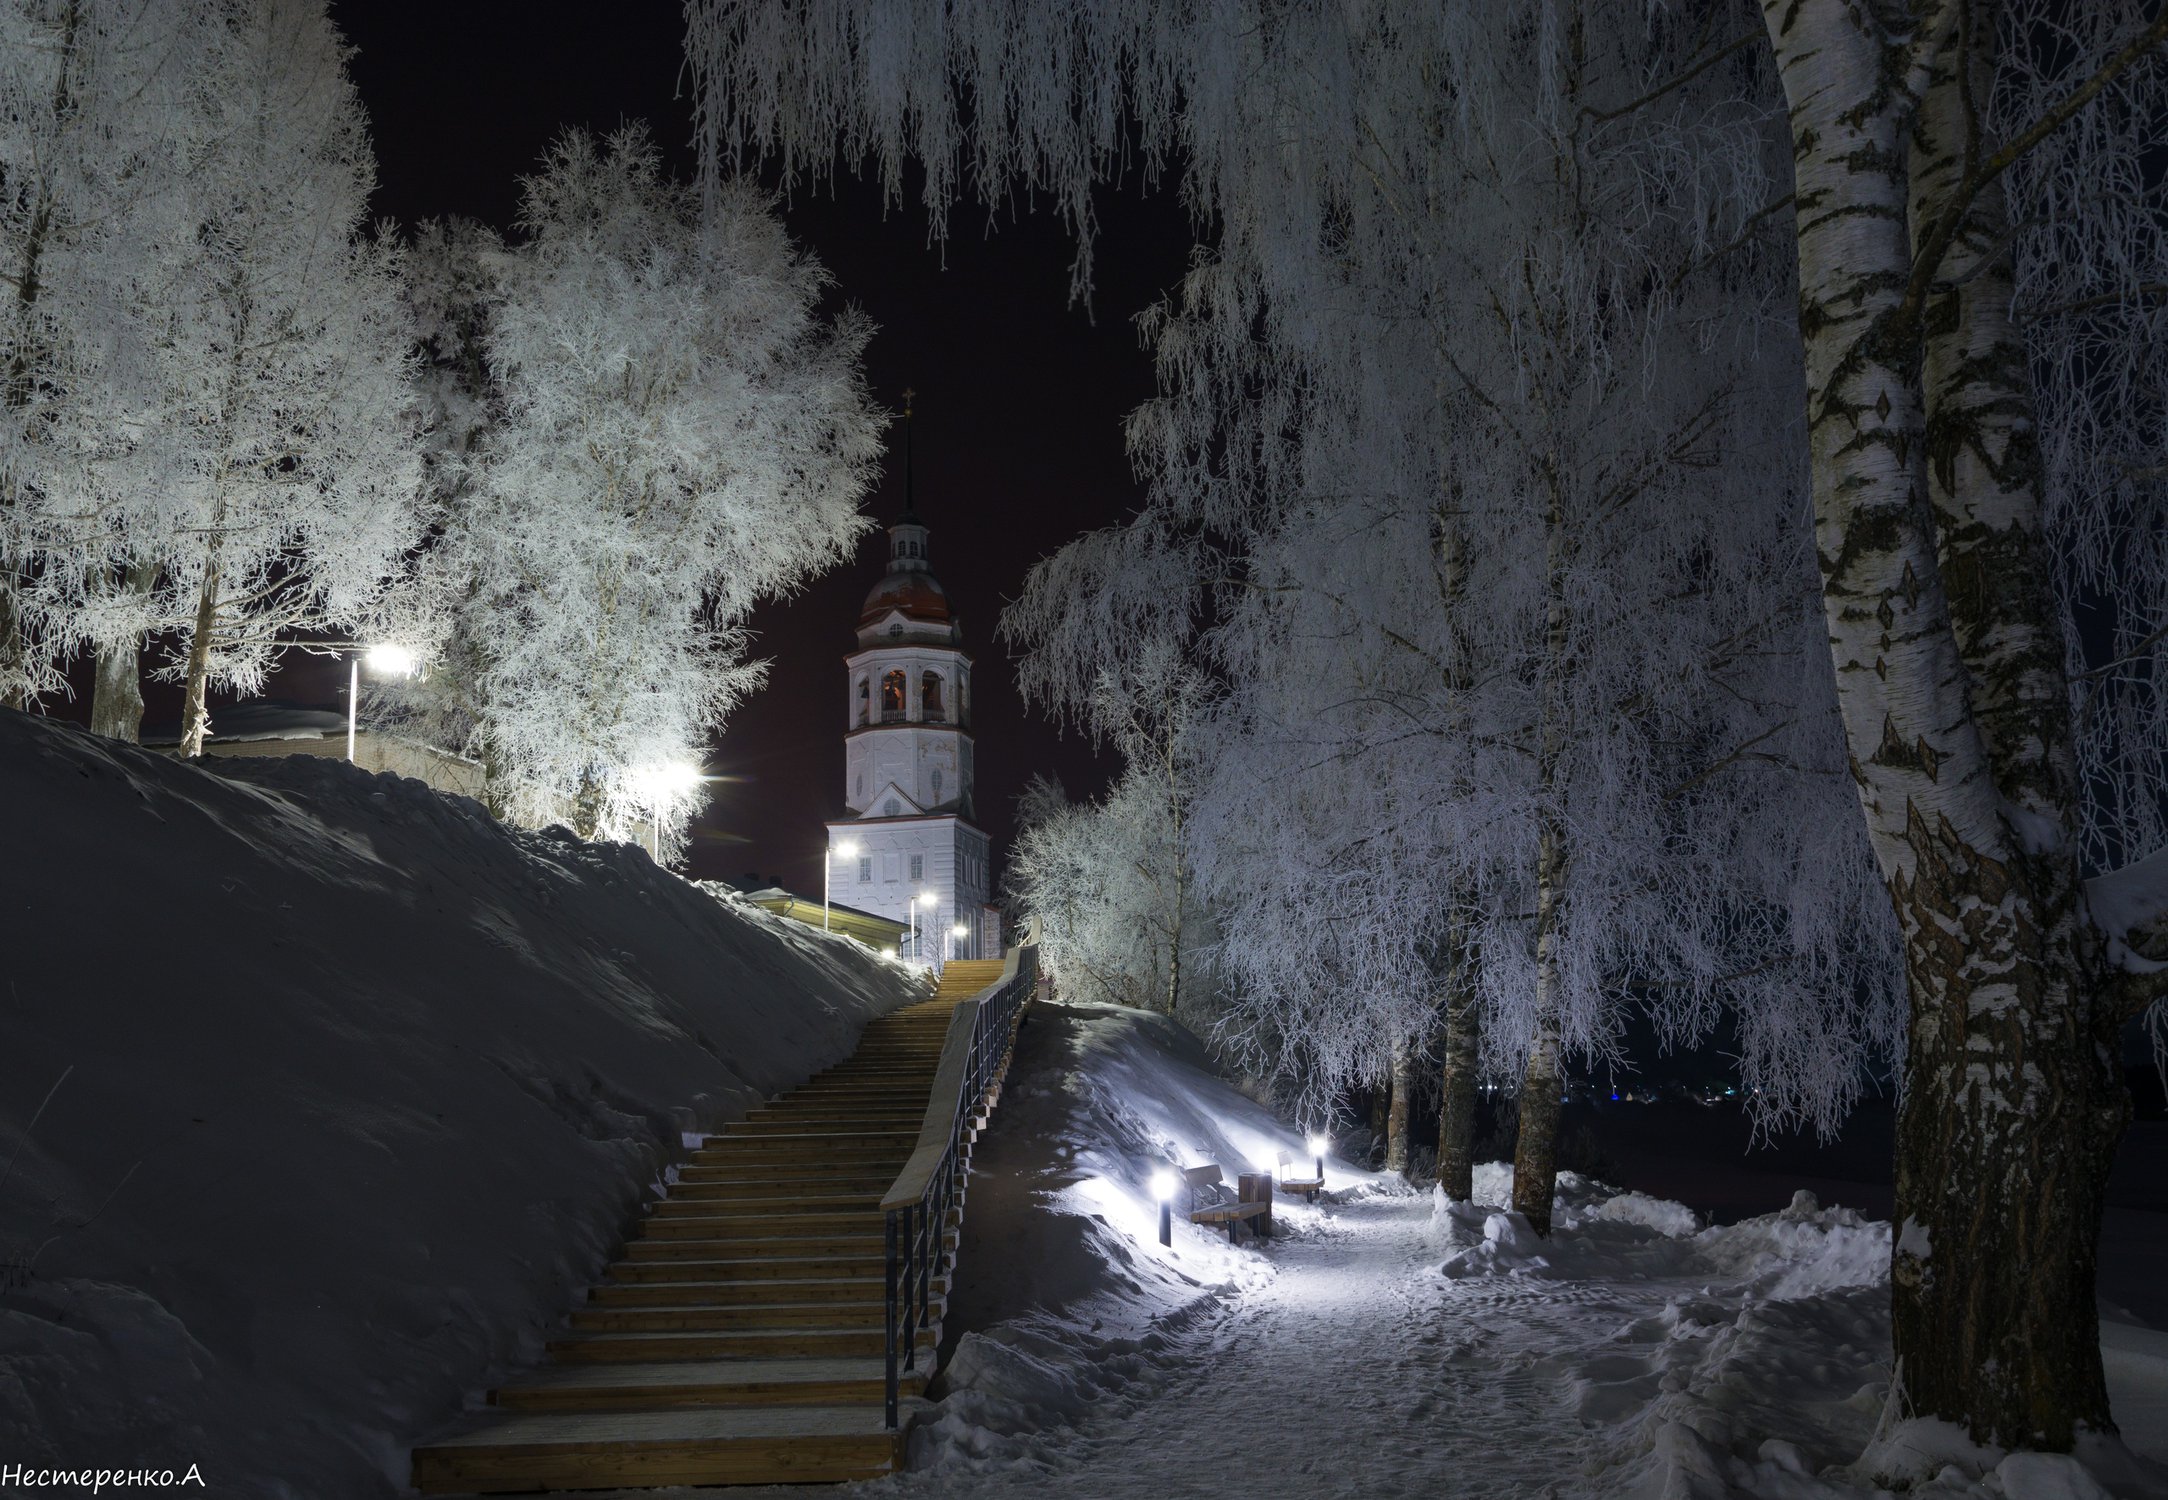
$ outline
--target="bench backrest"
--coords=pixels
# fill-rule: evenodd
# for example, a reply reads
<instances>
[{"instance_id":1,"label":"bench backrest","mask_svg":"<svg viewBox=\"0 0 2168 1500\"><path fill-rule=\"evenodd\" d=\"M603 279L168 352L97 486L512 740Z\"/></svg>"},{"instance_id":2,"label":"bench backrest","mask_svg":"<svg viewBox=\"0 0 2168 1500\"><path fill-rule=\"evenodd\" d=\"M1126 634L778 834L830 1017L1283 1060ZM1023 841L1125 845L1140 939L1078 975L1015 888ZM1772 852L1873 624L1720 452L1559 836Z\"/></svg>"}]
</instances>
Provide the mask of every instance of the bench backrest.
<instances>
[{"instance_id":1,"label":"bench backrest","mask_svg":"<svg viewBox=\"0 0 2168 1500\"><path fill-rule=\"evenodd\" d=\"M1294 1162L1293 1156L1286 1150L1282 1149L1278 1153L1277 1159L1279 1167L1285 1175L1286 1169L1291 1168Z\"/></svg>"},{"instance_id":2,"label":"bench backrest","mask_svg":"<svg viewBox=\"0 0 2168 1500\"><path fill-rule=\"evenodd\" d=\"M1183 1174L1192 1192L1201 1189L1220 1185L1224 1180L1221 1169L1215 1162L1183 1169Z\"/></svg>"}]
</instances>

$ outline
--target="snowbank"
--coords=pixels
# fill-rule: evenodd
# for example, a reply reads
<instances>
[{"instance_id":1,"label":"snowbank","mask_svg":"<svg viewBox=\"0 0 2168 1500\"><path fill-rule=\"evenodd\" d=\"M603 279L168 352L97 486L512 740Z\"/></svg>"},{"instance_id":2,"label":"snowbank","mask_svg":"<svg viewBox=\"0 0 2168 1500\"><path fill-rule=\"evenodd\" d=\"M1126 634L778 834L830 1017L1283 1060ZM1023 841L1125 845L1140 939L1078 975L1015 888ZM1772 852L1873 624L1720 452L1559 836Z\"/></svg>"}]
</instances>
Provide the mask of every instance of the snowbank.
<instances>
[{"instance_id":1,"label":"snowbank","mask_svg":"<svg viewBox=\"0 0 2168 1500\"><path fill-rule=\"evenodd\" d=\"M2132 1442L2092 1437L2072 1456L1984 1450L1945 1422L1902 1419L1891 1398L1888 1296L1890 1226L1799 1192L1783 1212L1705 1229L1686 1206L1618 1191L1575 1174L1560 1173L1552 1239L1538 1239L1522 1216L1509 1211L1513 1169L1492 1163L1477 1170L1470 1204L1433 1196L1432 1227L1449 1251L1440 1269L1448 1279L1496 1278L1666 1287L1660 1306L1628 1321L1599 1345L1557 1351L1574 1414L1585 1430L1604 1432L1598 1493L1666 1500L1855 1500L1893 1490L1937 1500L2106 1500L2112 1496L2168 1496L2168 1437L2160 1420L2168 1405L2168 1336L2108 1323L2103 1338L2118 1421Z\"/></svg>"},{"instance_id":2,"label":"snowbank","mask_svg":"<svg viewBox=\"0 0 2168 1500\"><path fill-rule=\"evenodd\" d=\"M538 1357L541 1339L606 1262L647 1186L682 1142L849 1052L866 1019L918 995L913 979L846 941L716 898L656 869L639 850L505 831L472 803L324 759L228 760L199 768L0 711L0 784L7 786L9 837L0 883L10 945L0 1065L0 1464L202 1469L210 1494L328 1499L389 1495L405 1487L408 1444L494 1380Z\"/></svg>"}]
</instances>

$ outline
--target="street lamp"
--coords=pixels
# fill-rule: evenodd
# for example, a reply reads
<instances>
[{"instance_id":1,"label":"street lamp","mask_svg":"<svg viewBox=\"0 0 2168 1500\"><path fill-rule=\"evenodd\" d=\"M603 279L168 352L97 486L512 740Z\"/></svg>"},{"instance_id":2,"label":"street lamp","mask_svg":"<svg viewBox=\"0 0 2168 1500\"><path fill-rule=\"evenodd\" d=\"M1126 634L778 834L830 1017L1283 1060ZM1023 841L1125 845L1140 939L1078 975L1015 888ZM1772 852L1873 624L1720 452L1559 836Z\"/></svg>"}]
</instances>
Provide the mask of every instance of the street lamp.
<instances>
[{"instance_id":1,"label":"street lamp","mask_svg":"<svg viewBox=\"0 0 2168 1500\"><path fill-rule=\"evenodd\" d=\"M1150 1186L1159 1206L1158 1223L1158 1238L1162 1246L1171 1246L1171 1201L1176 1185L1175 1173L1167 1170L1159 1170L1152 1175Z\"/></svg>"},{"instance_id":2,"label":"street lamp","mask_svg":"<svg viewBox=\"0 0 2168 1500\"><path fill-rule=\"evenodd\" d=\"M922 956L919 946L918 929L918 908L921 898L919 894L913 893L909 899L909 910L911 949L915 961Z\"/></svg>"},{"instance_id":3,"label":"street lamp","mask_svg":"<svg viewBox=\"0 0 2168 1500\"><path fill-rule=\"evenodd\" d=\"M951 936L955 941L949 956L953 958L957 957L961 941L968 935L968 928L963 922L959 921L952 925L950 930Z\"/></svg>"},{"instance_id":4,"label":"street lamp","mask_svg":"<svg viewBox=\"0 0 2168 1500\"><path fill-rule=\"evenodd\" d=\"M823 928L827 932L830 928L830 894L833 864L837 858L848 859L858 857L859 845L854 841L846 839L836 843L824 868Z\"/></svg>"},{"instance_id":5,"label":"street lamp","mask_svg":"<svg viewBox=\"0 0 2168 1500\"><path fill-rule=\"evenodd\" d=\"M407 677L413 675L418 665L414 653L403 647L387 644L379 644L356 651L350 658L349 709L347 731L347 759L351 765L356 757L359 675L365 657L372 672L385 676Z\"/></svg>"},{"instance_id":6,"label":"street lamp","mask_svg":"<svg viewBox=\"0 0 2168 1500\"><path fill-rule=\"evenodd\" d=\"M1315 1158L1315 1176L1321 1189L1324 1181L1324 1169L1323 1162L1328 1144L1327 1138L1321 1134L1313 1133L1309 1138L1308 1143Z\"/></svg>"},{"instance_id":7,"label":"street lamp","mask_svg":"<svg viewBox=\"0 0 2168 1500\"><path fill-rule=\"evenodd\" d=\"M631 780L635 793L648 807L651 857L659 864L659 828L661 811L673 796L690 791L708 779L698 766L681 762L662 762L639 768L632 773Z\"/></svg>"}]
</instances>

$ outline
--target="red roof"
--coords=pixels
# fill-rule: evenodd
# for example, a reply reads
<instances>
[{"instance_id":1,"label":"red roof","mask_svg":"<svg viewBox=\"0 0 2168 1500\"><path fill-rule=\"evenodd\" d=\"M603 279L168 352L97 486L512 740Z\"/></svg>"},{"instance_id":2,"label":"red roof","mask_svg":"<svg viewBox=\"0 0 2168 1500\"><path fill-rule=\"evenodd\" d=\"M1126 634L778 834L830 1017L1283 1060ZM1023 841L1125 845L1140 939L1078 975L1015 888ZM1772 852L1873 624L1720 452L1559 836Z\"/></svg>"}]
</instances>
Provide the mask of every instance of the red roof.
<instances>
[{"instance_id":1,"label":"red roof","mask_svg":"<svg viewBox=\"0 0 2168 1500\"><path fill-rule=\"evenodd\" d=\"M951 622L951 610L944 591L931 575L923 571L899 571L886 574L877 581L866 597L859 622L860 627L867 626L892 610L901 610L910 620L944 624Z\"/></svg>"}]
</instances>

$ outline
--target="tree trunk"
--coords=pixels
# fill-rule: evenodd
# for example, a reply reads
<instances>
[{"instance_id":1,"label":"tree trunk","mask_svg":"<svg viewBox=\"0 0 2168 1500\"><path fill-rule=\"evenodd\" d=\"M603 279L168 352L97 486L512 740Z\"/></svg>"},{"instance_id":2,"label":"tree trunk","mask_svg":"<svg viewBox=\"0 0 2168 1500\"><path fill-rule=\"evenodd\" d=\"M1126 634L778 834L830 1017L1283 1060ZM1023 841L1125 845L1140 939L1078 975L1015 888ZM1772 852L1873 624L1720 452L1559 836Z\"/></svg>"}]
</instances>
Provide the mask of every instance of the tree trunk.
<instances>
[{"instance_id":1,"label":"tree trunk","mask_svg":"<svg viewBox=\"0 0 2168 1500\"><path fill-rule=\"evenodd\" d=\"M1391 1099L1385 1127L1386 1145L1384 1170L1405 1175L1409 1169L1412 1101L1415 1066L1414 1048L1410 1041L1404 1039L1393 1049L1391 1067Z\"/></svg>"},{"instance_id":2,"label":"tree trunk","mask_svg":"<svg viewBox=\"0 0 2168 1500\"><path fill-rule=\"evenodd\" d=\"M1537 1234L1548 1237L1551 1229L1563 1087L1556 921L1561 869L1560 840L1548 818L1540 840L1537 906L1537 994L1534 1030L1520 1094L1512 1207L1525 1216Z\"/></svg>"},{"instance_id":3,"label":"tree trunk","mask_svg":"<svg viewBox=\"0 0 2168 1500\"><path fill-rule=\"evenodd\" d=\"M1469 954L1460 943L1457 925L1449 940L1437 1164L1438 1183L1452 1200L1467 1202L1472 1196L1473 1143L1477 1101L1478 1011Z\"/></svg>"},{"instance_id":4,"label":"tree trunk","mask_svg":"<svg viewBox=\"0 0 2168 1500\"><path fill-rule=\"evenodd\" d=\"M594 840L599 825L602 797L601 784L593 769L584 770L572 806L573 832L583 840Z\"/></svg>"},{"instance_id":5,"label":"tree trunk","mask_svg":"<svg viewBox=\"0 0 2168 1500\"><path fill-rule=\"evenodd\" d=\"M1957 76L1958 58L1994 52L1986 4L1918 4L1909 43L1893 47L1869 8L1771 0L1764 10L1791 106L1816 535L1839 699L1871 842L1903 931L1910 1012L1897 1146L1892 1328L1910 1407L1999 1445L2068 1448L2080 1426L2110 1427L2094 1314L2094 1261L2106 1167L2127 1113L2113 1008L2103 1003L2097 940L2084 919L2071 833L2075 792L2057 626L2038 544L2037 481L2022 351L2008 322L2007 274L1983 261L2006 216L1999 197L1959 197L1971 121L1964 94L1990 75ZM1949 223L1955 263L1981 275L1968 286L1934 290L1948 271L1934 236Z\"/></svg>"},{"instance_id":6,"label":"tree trunk","mask_svg":"<svg viewBox=\"0 0 2168 1500\"><path fill-rule=\"evenodd\" d=\"M92 732L132 743L138 743L144 706L141 685L142 638L139 633L126 641L98 647L90 724ZM135 598L147 596L154 585L158 569L154 563L137 562L121 572L117 580Z\"/></svg>"},{"instance_id":7,"label":"tree trunk","mask_svg":"<svg viewBox=\"0 0 2168 1500\"><path fill-rule=\"evenodd\" d=\"M15 599L16 567L10 559L0 558L0 707L21 710L27 708L29 673L24 657L24 646Z\"/></svg>"},{"instance_id":8,"label":"tree trunk","mask_svg":"<svg viewBox=\"0 0 2168 1500\"><path fill-rule=\"evenodd\" d=\"M1385 1138L1391 1110L1391 1071L1389 1065L1384 1077L1372 1087L1370 1094L1370 1132L1375 1142L1382 1142Z\"/></svg>"},{"instance_id":9,"label":"tree trunk","mask_svg":"<svg viewBox=\"0 0 2168 1500\"><path fill-rule=\"evenodd\" d=\"M208 730L207 693L208 667L217 624L217 596L220 579L219 557L214 532L212 549L201 583L185 671L179 754L184 758L201 757ZM214 510L214 529L223 516Z\"/></svg>"},{"instance_id":10,"label":"tree trunk","mask_svg":"<svg viewBox=\"0 0 2168 1500\"><path fill-rule=\"evenodd\" d=\"M1569 550L1563 457L1553 452L1547 462L1546 614L1536 771L1537 820L1535 944L1537 969L1534 1024L1522 1088L1516 1145L1513 1205L1542 1237L1550 1233L1556 1170L1556 1148L1561 1114L1562 1056L1558 912L1569 865L1566 826L1560 807L1559 773L1566 743L1565 677L1569 670L1570 614L1565 590Z\"/></svg>"}]
</instances>

